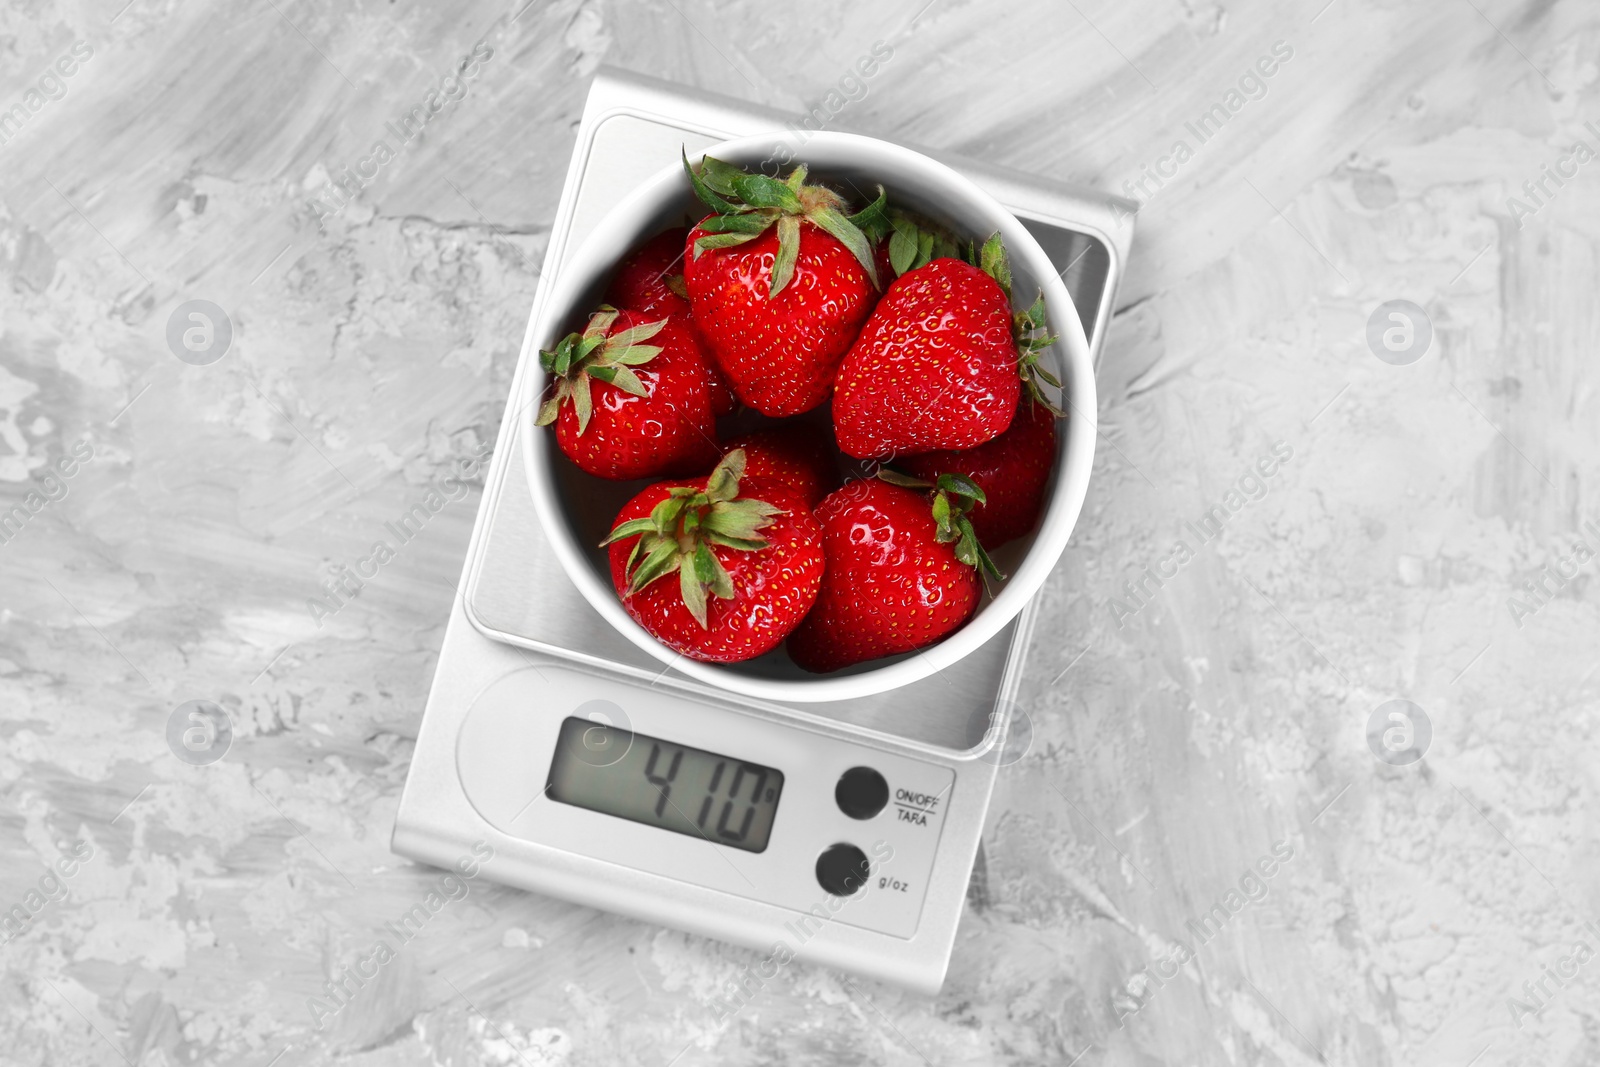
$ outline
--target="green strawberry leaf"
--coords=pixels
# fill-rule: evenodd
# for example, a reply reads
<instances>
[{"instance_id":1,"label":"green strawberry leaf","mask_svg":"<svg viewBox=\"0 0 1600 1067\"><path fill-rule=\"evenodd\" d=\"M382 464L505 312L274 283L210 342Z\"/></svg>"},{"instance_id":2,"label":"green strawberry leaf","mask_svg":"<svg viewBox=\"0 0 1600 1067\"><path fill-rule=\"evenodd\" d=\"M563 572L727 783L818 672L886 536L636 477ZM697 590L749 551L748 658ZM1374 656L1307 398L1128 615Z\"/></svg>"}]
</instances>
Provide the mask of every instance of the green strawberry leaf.
<instances>
[{"instance_id":1,"label":"green strawberry leaf","mask_svg":"<svg viewBox=\"0 0 1600 1067\"><path fill-rule=\"evenodd\" d=\"M606 340L606 348L621 350L634 346L655 336L665 325L667 320L664 318L658 321L634 326L610 335Z\"/></svg>"},{"instance_id":2,"label":"green strawberry leaf","mask_svg":"<svg viewBox=\"0 0 1600 1067\"><path fill-rule=\"evenodd\" d=\"M559 377L565 378L570 375L571 368L576 358L574 350L577 343L577 335L569 335L558 344L553 354L551 372Z\"/></svg>"},{"instance_id":3,"label":"green strawberry leaf","mask_svg":"<svg viewBox=\"0 0 1600 1067\"><path fill-rule=\"evenodd\" d=\"M1046 306L1041 292L1027 311L1015 314L1013 332L1019 352L1019 373L1028 396L1051 412L1057 418L1065 417L1066 412L1045 393L1040 381L1060 391L1063 387L1060 380L1042 362L1043 356L1059 338L1049 332Z\"/></svg>"},{"instance_id":4,"label":"green strawberry leaf","mask_svg":"<svg viewBox=\"0 0 1600 1067\"><path fill-rule=\"evenodd\" d=\"M580 355L585 355L606 340L607 333L619 314L616 308L602 303L591 316L583 333L583 340L593 342L581 350Z\"/></svg>"},{"instance_id":5,"label":"green strawberry leaf","mask_svg":"<svg viewBox=\"0 0 1600 1067\"><path fill-rule=\"evenodd\" d=\"M615 387L633 396L644 398L650 397L650 393L643 383L629 367L619 365L609 369L613 375L611 382Z\"/></svg>"},{"instance_id":6,"label":"green strawberry leaf","mask_svg":"<svg viewBox=\"0 0 1600 1067\"><path fill-rule=\"evenodd\" d=\"M775 220L775 216L756 213L743 213L706 218L698 225L703 234L737 233L752 235L759 235L771 226Z\"/></svg>"},{"instance_id":7,"label":"green strawberry leaf","mask_svg":"<svg viewBox=\"0 0 1600 1067\"><path fill-rule=\"evenodd\" d=\"M963 258L961 247L947 229L911 213L898 209L891 209L887 213L893 228L889 241L890 260L897 277L918 269L939 258Z\"/></svg>"},{"instance_id":8,"label":"green strawberry leaf","mask_svg":"<svg viewBox=\"0 0 1600 1067\"><path fill-rule=\"evenodd\" d=\"M745 204L757 209L772 208L796 214L802 210L802 204L796 190L784 182L758 173L742 173L734 182L734 191Z\"/></svg>"},{"instance_id":9,"label":"green strawberry leaf","mask_svg":"<svg viewBox=\"0 0 1600 1067\"><path fill-rule=\"evenodd\" d=\"M956 555L962 562L979 568L985 579L1004 580L1005 575L1001 573L978 540L969 520L963 515L957 519L959 534L956 544Z\"/></svg>"},{"instance_id":10,"label":"green strawberry leaf","mask_svg":"<svg viewBox=\"0 0 1600 1067\"><path fill-rule=\"evenodd\" d=\"M737 166L705 155L703 159L700 173L706 184L721 195L727 197L736 196L736 182L745 172Z\"/></svg>"},{"instance_id":11,"label":"green strawberry leaf","mask_svg":"<svg viewBox=\"0 0 1600 1067\"><path fill-rule=\"evenodd\" d=\"M576 340L566 355L566 362L563 369L565 374L570 375L574 370L583 366L592 361L597 350L601 349L605 342L604 334L597 334L592 336L585 336Z\"/></svg>"},{"instance_id":12,"label":"green strawberry leaf","mask_svg":"<svg viewBox=\"0 0 1600 1067\"><path fill-rule=\"evenodd\" d=\"M990 578L1001 580L1005 579L978 540L967 513L975 506L986 501L983 491L967 476L953 473L939 474L931 511L936 524L935 537L939 543L954 543L957 560L979 569L987 583Z\"/></svg>"},{"instance_id":13,"label":"green strawberry leaf","mask_svg":"<svg viewBox=\"0 0 1600 1067\"><path fill-rule=\"evenodd\" d=\"M707 604L704 587L695 572L695 568L691 566L679 566L681 599L702 629L709 629L707 617Z\"/></svg>"},{"instance_id":14,"label":"green strawberry leaf","mask_svg":"<svg viewBox=\"0 0 1600 1067\"><path fill-rule=\"evenodd\" d=\"M792 277L798 257L800 242L800 220L797 216L787 215L780 218L777 223L779 244L769 279L769 299L777 296L787 285Z\"/></svg>"},{"instance_id":15,"label":"green strawberry leaf","mask_svg":"<svg viewBox=\"0 0 1600 1067\"><path fill-rule=\"evenodd\" d=\"M897 219L893 233L889 241L889 252L891 265L897 276L902 276L914 267L919 256L919 243L914 226L908 221Z\"/></svg>"},{"instance_id":16,"label":"green strawberry leaf","mask_svg":"<svg viewBox=\"0 0 1600 1067\"><path fill-rule=\"evenodd\" d=\"M728 535L711 528L707 523L701 526L705 539L710 543L717 544L743 551L756 551L768 547L769 542L761 538L740 538Z\"/></svg>"},{"instance_id":17,"label":"green strawberry leaf","mask_svg":"<svg viewBox=\"0 0 1600 1067\"><path fill-rule=\"evenodd\" d=\"M919 478L899 472L887 467L880 467L876 473L878 479L891 484L907 488L918 489L928 489L933 487L931 483Z\"/></svg>"},{"instance_id":18,"label":"green strawberry leaf","mask_svg":"<svg viewBox=\"0 0 1600 1067\"><path fill-rule=\"evenodd\" d=\"M674 493L656 505L652 510L650 517L655 524L658 532L662 537L670 537L687 503L686 498Z\"/></svg>"},{"instance_id":19,"label":"green strawberry leaf","mask_svg":"<svg viewBox=\"0 0 1600 1067\"><path fill-rule=\"evenodd\" d=\"M843 244L864 268L874 288L881 289L872 247L865 234L836 209L828 208L813 212L808 217L817 225Z\"/></svg>"},{"instance_id":20,"label":"green strawberry leaf","mask_svg":"<svg viewBox=\"0 0 1600 1067\"><path fill-rule=\"evenodd\" d=\"M701 542L697 547L695 557L695 571L698 581L720 599L733 599L734 589L731 577L716 557L707 543Z\"/></svg>"},{"instance_id":21,"label":"green strawberry leaf","mask_svg":"<svg viewBox=\"0 0 1600 1067\"><path fill-rule=\"evenodd\" d=\"M878 187L878 196L874 201L854 214L847 216L848 220L864 233L872 241L877 242L890 233L893 228L887 206L887 194L881 183Z\"/></svg>"},{"instance_id":22,"label":"green strawberry leaf","mask_svg":"<svg viewBox=\"0 0 1600 1067\"><path fill-rule=\"evenodd\" d=\"M626 521L620 524L613 529L605 540L601 542L601 548L628 538L657 532L657 524L650 518L640 518Z\"/></svg>"},{"instance_id":23,"label":"green strawberry leaf","mask_svg":"<svg viewBox=\"0 0 1600 1067\"><path fill-rule=\"evenodd\" d=\"M697 238L694 244L694 255L697 260L704 251L738 246L756 238L757 234L733 233L716 233Z\"/></svg>"},{"instance_id":24,"label":"green strawberry leaf","mask_svg":"<svg viewBox=\"0 0 1600 1067\"><path fill-rule=\"evenodd\" d=\"M999 285L1009 300L1012 288L1012 277L1008 259L1001 236L997 230L982 246L978 266L985 273L990 275Z\"/></svg>"},{"instance_id":25,"label":"green strawberry leaf","mask_svg":"<svg viewBox=\"0 0 1600 1067\"><path fill-rule=\"evenodd\" d=\"M679 568L680 562L680 550L675 541L664 539L652 547L632 576L630 587L631 591L636 593L648 587L653 582Z\"/></svg>"},{"instance_id":26,"label":"green strawberry leaf","mask_svg":"<svg viewBox=\"0 0 1600 1067\"><path fill-rule=\"evenodd\" d=\"M759 540L757 533L771 523L773 516L779 513L779 509L764 501L747 499L716 502L703 518L704 527L709 531L727 537L742 540Z\"/></svg>"},{"instance_id":27,"label":"green strawberry leaf","mask_svg":"<svg viewBox=\"0 0 1600 1067\"><path fill-rule=\"evenodd\" d=\"M717 166L719 162L705 156L699 171L689 163L685 152L683 156L683 164L696 196L711 209L721 214L731 214L739 212L739 207L723 198L732 195L732 186L721 180Z\"/></svg>"},{"instance_id":28,"label":"green strawberry leaf","mask_svg":"<svg viewBox=\"0 0 1600 1067\"><path fill-rule=\"evenodd\" d=\"M1067 412L1050 398L1033 378L1025 378L1024 386L1026 390L1026 394L1031 401L1039 404L1045 408L1056 418L1063 418L1067 417ZM1055 388L1060 388L1060 382L1050 382ZM1035 377L1044 377L1044 375L1036 371Z\"/></svg>"},{"instance_id":29,"label":"green strawberry leaf","mask_svg":"<svg viewBox=\"0 0 1600 1067\"><path fill-rule=\"evenodd\" d=\"M543 426L554 422L558 416L562 397L558 394L546 400L542 405L536 417L536 425Z\"/></svg>"},{"instance_id":30,"label":"green strawberry leaf","mask_svg":"<svg viewBox=\"0 0 1600 1067\"><path fill-rule=\"evenodd\" d=\"M745 471L747 458L743 449L735 448L724 455L708 478L705 494L710 502L733 501L737 495L738 484Z\"/></svg>"},{"instance_id":31,"label":"green strawberry leaf","mask_svg":"<svg viewBox=\"0 0 1600 1067\"><path fill-rule=\"evenodd\" d=\"M592 415L592 398L590 388L590 381L587 374L580 374L571 380L571 393L578 422L578 433L581 437L586 429Z\"/></svg>"},{"instance_id":32,"label":"green strawberry leaf","mask_svg":"<svg viewBox=\"0 0 1600 1067\"><path fill-rule=\"evenodd\" d=\"M661 352L662 348L658 346L642 345L633 345L625 349L607 356L608 361L614 364L629 366L637 366L648 362Z\"/></svg>"},{"instance_id":33,"label":"green strawberry leaf","mask_svg":"<svg viewBox=\"0 0 1600 1067\"><path fill-rule=\"evenodd\" d=\"M985 493L967 476L955 473L945 473L940 475L937 480L937 485L939 489L968 499L979 504L987 503Z\"/></svg>"}]
</instances>

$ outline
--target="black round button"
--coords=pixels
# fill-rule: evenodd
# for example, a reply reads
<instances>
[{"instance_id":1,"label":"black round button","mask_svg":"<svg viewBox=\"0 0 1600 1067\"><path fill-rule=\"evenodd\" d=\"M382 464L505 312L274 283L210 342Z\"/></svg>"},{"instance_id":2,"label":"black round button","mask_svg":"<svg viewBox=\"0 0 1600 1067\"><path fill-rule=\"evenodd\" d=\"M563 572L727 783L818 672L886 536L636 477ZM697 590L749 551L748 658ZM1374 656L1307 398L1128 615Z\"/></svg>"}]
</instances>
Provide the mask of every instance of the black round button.
<instances>
[{"instance_id":1,"label":"black round button","mask_svg":"<svg viewBox=\"0 0 1600 1067\"><path fill-rule=\"evenodd\" d=\"M889 798L889 787L883 776L871 767L859 766L847 770L838 781L835 791L836 802L841 811L853 819L864 820L876 816L887 805Z\"/></svg>"},{"instance_id":2,"label":"black round button","mask_svg":"<svg viewBox=\"0 0 1600 1067\"><path fill-rule=\"evenodd\" d=\"M846 843L836 843L819 854L815 869L818 882L825 891L834 896L845 897L852 895L865 885L870 875L870 866L867 856L856 846Z\"/></svg>"}]
</instances>

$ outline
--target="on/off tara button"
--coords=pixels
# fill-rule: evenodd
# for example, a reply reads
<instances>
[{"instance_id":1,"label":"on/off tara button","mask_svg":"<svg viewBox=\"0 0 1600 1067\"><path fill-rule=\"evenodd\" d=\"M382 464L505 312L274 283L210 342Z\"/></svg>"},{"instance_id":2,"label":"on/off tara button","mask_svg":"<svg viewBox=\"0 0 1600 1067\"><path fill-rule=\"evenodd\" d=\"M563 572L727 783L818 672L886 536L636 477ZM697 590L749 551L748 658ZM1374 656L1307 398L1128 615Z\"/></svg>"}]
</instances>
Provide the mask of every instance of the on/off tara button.
<instances>
[{"instance_id":1,"label":"on/off tara button","mask_svg":"<svg viewBox=\"0 0 1600 1067\"><path fill-rule=\"evenodd\" d=\"M880 813L887 804L890 796L889 787L883 775L871 767L859 766L847 770L840 778L835 789L836 803L842 812L853 819L862 820L869 819Z\"/></svg>"}]
</instances>

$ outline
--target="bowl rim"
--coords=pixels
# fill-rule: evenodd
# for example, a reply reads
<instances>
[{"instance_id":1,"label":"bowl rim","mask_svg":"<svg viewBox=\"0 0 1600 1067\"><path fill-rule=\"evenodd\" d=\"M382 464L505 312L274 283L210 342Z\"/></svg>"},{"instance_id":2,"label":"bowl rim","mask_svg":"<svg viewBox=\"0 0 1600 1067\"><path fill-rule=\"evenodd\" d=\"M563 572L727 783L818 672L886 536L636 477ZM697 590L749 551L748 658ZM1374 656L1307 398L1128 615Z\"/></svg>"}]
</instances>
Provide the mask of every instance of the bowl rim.
<instances>
[{"instance_id":1,"label":"bowl rim","mask_svg":"<svg viewBox=\"0 0 1600 1067\"><path fill-rule=\"evenodd\" d=\"M538 397L544 395L548 376L534 359L518 417L525 473L539 519L564 571L587 601L619 633L666 666L723 692L783 703L816 703L854 699L885 693L938 673L988 643L1021 614L1059 560L1081 512L1092 466L1097 405L1092 362L1077 308L1052 262L1017 217L976 184L947 165L892 141L836 131L819 131L808 139L804 150L832 157L861 155L883 171L885 185L892 187L894 171L921 171L921 177L990 219L1001 235L1014 266L1021 259L1040 286L1065 370L1066 432L1058 434L1057 468L1049 505L1024 556L1002 588L968 623L941 641L883 666L847 675L821 675L800 679L772 679L742 674L726 666L694 660L660 642L627 614L609 581L601 582L565 520L555 480L544 475L556 443L535 421ZM547 346L570 319L577 299L620 260L615 246L646 205L657 205L684 180L681 165L667 166L609 209L566 261L548 299L543 301L529 332L531 351ZM692 164L708 154L735 162L773 147L771 133L726 140L689 156ZM631 232L622 244L641 236Z\"/></svg>"}]
</instances>

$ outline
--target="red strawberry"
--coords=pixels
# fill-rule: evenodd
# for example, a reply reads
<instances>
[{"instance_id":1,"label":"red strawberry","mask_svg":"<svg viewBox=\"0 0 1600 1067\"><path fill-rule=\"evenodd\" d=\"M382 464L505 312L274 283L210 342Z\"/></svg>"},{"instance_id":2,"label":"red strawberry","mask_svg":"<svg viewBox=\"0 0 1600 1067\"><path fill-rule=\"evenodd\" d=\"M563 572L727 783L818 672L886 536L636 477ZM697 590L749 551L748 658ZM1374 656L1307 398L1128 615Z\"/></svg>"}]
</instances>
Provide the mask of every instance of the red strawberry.
<instances>
[{"instance_id":1,"label":"red strawberry","mask_svg":"<svg viewBox=\"0 0 1600 1067\"><path fill-rule=\"evenodd\" d=\"M652 317L674 317L699 338L693 322L682 274L687 228L679 227L659 234L645 243L623 260L614 274L606 294L606 303ZM714 361L707 359L706 364L713 378L712 398L714 414L721 416L733 411L738 402Z\"/></svg>"},{"instance_id":2,"label":"red strawberry","mask_svg":"<svg viewBox=\"0 0 1600 1067\"><path fill-rule=\"evenodd\" d=\"M1055 414L1043 405L1024 399L1009 429L994 439L970 450L932 452L906 458L898 464L912 475L931 482L944 472L965 475L985 493L986 502L975 506L968 516L980 543L990 550L1030 532L1038 521L1056 454Z\"/></svg>"},{"instance_id":3,"label":"red strawberry","mask_svg":"<svg viewBox=\"0 0 1600 1067\"><path fill-rule=\"evenodd\" d=\"M828 397L839 360L851 346L876 297L878 282L871 244L856 222L869 212L881 212L881 201L855 217L843 215L844 199L826 187L803 184L807 170L800 166L784 181L744 171L707 156L698 172L684 163L697 195L715 212L689 232L684 275L694 318L712 353L741 401L768 416L785 417L812 409Z\"/></svg>"},{"instance_id":4,"label":"red strawberry","mask_svg":"<svg viewBox=\"0 0 1600 1067\"><path fill-rule=\"evenodd\" d=\"M643 315L602 305L582 333L569 334L551 351L540 352L541 363L554 384L536 419L539 426L554 423L559 447L582 469L601 478L624 480L706 468L718 455L704 355L691 332L669 318L651 322Z\"/></svg>"},{"instance_id":5,"label":"red strawberry","mask_svg":"<svg viewBox=\"0 0 1600 1067\"><path fill-rule=\"evenodd\" d=\"M683 284L682 267L687 229L678 227L660 233L636 249L618 265L606 293L607 303L648 315L665 316L678 313L689 314L690 307Z\"/></svg>"},{"instance_id":6,"label":"red strawberry","mask_svg":"<svg viewBox=\"0 0 1600 1067\"><path fill-rule=\"evenodd\" d=\"M873 247L874 266L875 272L881 283L887 284L899 274L894 270L890 249L890 240L883 240L875 243Z\"/></svg>"},{"instance_id":7,"label":"red strawberry","mask_svg":"<svg viewBox=\"0 0 1600 1067\"><path fill-rule=\"evenodd\" d=\"M945 449L969 449L995 437L1010 425L1023 390L1044 401L1036 379L1059 385L1038 362L1040 352L1054 339L1043 335L1044 309L1042 298L1026 313L1013 317L1009 299L1010 275L998 234L983 246L980 268L953 258L938 258L899 277L885 294L837 371L833 412L837 437L841 450L858 458L879 458ZM1023 338L1020 350L1014 330Z\"/></svg>"},{"instance_id":8,"label":"red strawberry","mask_svg":"<svg viewBox=\"0 0 1600 1067\"><path fill-rule=\"evenodd\" d=\"M795 663L812 672L829 672L864 661L925 647L959 628L976 612L982 588L978 567L999 578L964 514L973 501L982 502L982 491L958 476L944 475L930 505L929 494L882 480L858 480L828 496L814 512L822 526L827 565L815 607L789 638L787 648Z\"/></svg>"},{"instance_id":9,"label":"red strawberry","mask_svg":"<svg viewBox=\"0 0 1600 1067\"><path fill-rule=\"evenodd\" d=\"M613 583L631 617L666 645L692 658L709 662L736 662L754 658L776 647L812 607L823 576L822 529L805 505L784 484L750 479L741 484L746 454L735 449L707 477L681 483L665 482L648 487L623 506L607 543ZM676 570L677 580L661 581Z\"/></svg>"},{"instance_id":10,"label":"red strawberry","mask_svg":"<svg viewBox=\"0 0 1600 1067\"><path fill-rule=\"evenodd\" d=\"M836 465L827 443L808 427L785 426L778 428L749 433L729 441L724 448L741 448L746 453L746 477L781 482L789 486L808 508L814 508L837 482Z\"/></svg>"}]
</instances>

